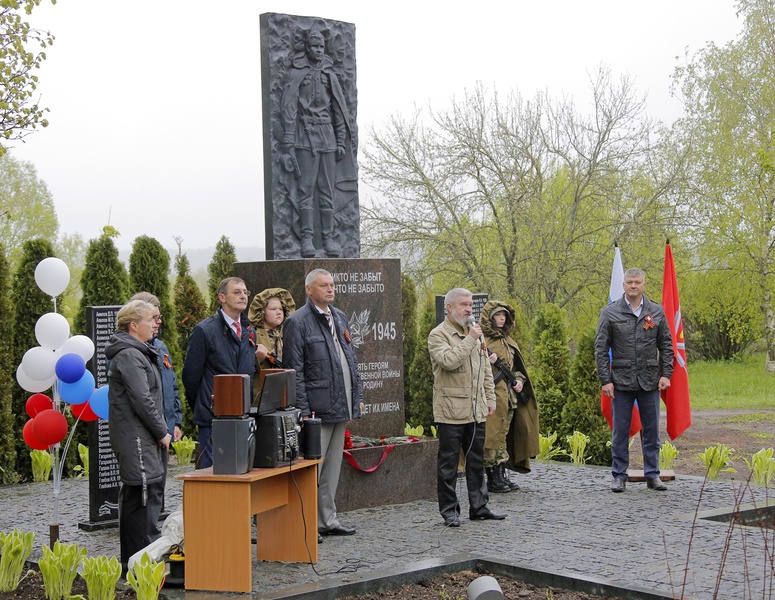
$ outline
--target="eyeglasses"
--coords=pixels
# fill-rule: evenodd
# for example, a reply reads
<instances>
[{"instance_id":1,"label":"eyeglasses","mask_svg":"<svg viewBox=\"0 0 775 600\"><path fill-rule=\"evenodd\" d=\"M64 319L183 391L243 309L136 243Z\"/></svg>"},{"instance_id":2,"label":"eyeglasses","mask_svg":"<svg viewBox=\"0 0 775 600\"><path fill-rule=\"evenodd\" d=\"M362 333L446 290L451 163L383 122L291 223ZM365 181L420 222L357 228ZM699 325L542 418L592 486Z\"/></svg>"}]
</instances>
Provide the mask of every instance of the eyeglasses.
<instances>
[{"instance_id":1,"label":"eyeglasses","mask_svg":"<svg viewBox=\"0 0 775 600\"><path fill-rule=\"evenodd\" d=\"M153 320L158 323L162 321L163 318L161 314L153 316Z\"/></svg>"},{"instance_id":2,"label":"eyeglasses","mask_svg":"<svg viewBox=\"0 0 775 600\"><path fill-rule=\"evenodd\" d=\"M233 290L231 293L234 295L239 296L244 295L249 297L251 294L249 290Z\"/></svg>"}]
</instances>

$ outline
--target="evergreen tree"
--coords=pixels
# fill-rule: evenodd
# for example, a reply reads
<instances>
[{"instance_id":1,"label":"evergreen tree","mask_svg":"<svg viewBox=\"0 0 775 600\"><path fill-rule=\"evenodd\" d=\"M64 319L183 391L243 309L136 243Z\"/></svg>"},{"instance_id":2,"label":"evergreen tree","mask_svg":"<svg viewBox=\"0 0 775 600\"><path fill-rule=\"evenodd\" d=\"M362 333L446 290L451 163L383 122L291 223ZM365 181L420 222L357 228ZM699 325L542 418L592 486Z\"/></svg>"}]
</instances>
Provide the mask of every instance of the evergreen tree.
<instances>
[{"instance_id":1,"label":"evergreen tree","mask_svg":"<svg viewBox=\"0 0 775 600\"><path fill-rule=\"evenodd\" d=\"M230 243L228 236L222 236L217 244L211 261L208 266L208 290L210 297L209 311L212 315L219 307L217 295L217 289L220 282L225 278L233 275L234 264L237 260L235 247Z\"/></svg>"},{"instance_id":2,"label":"evergreen tree","mask_svg":"<svg viewBox=\"0 0 775 600\"><path fill-rule=\"evenodd\" d=\"M156 296L160 303L160 312L163 318L160 329L159 336L167 346L176 363L181 355L178 343L178 332L175 322L175 310L170 297L170 257L168 252L156 239L146 236L139 236L133 243L129 261L130 295L139 292L147 292Z\"/></svg>"},{"instance_id":3,"label":"evergreen tree","mask_svg":"<svg viewBox=\"0 0 775 600\"><path fill-rule=\"evenodd\" d=\"M409 407L410 424L414 426L421 425L427 430L434 423L433 414L433 375L427 343L429 334L436 325L436 310L433 298L429 298L424 309L416 342L414 358L409 371L411 392L411 401Z\"/></svg>"},{"instance_id":4,"label":"evergreen tree","mask_svg":"<svg viewBox=\"0 0 775 600\"><path fill-rule=\"evenodd\" d=\"M545 304L538 313L534 322L533 335L534 346L533 355L536 365L532 379L539 402L539 414L541 433L548 434L559 429L562 409L568 398L568 385L570 358L566 320L566 312L555 304Z\"/></svg>"},{"instance_id":5,"label":"evergreen tree","mask_svg":"<svg viewBox=\"0 0 775 600\"><path fill-rule=\"evenodd\" d=\"M175 323L177 330L180 349L180 359L176 359L173 363L180 382L180 375L185 359L189 339L194 326L207 317L207 308L205 300L199 288L190 273L190 266L187 256L180 251L181 240L177 240L179 252L175 259L176 278L174 283L175 315ZM183 432L194 432L192 411L189 404L184 397L180 397L183 411ZM180 394L184 395L183 386L179 384Z\"/></svg>"},{"instance_id":6,"label":"evergreen tree","mask_svg":"<svg viewBox=\"0 0 775 600\"><path fill-rule=\"evenodd\" d=\"M30 349L39 345L35 336L35 326L41 315L53 311L52 299L39 288L34 277L34 271L40 261L53 255L53 248L49 241L40 238L27 241L23 244L22 253L14 278L11 296L14 309L13 364L13 372L20 363L25 352ZM18 385L13 385L13 416L15 424L16 472L23 480L32 480L30 450L23 439L22 430L28 418L25 408L29 394ZM58 303L62 298L56 298Z\"/></svg>"},{"instance_id":7,"label":"evergreen tree","mask_svg":"<svg viewBox=\"0 0 775 600\"><path fill-rule=\"evenodd\" d=\"M15 384L14 376L15 368L13 357L14 331L13 322L14 317L9 284L10 277L9 266L4 246L0 243L0 485L14 483L18 477L15 471L16 451L15 442L17 434L15 430L12 395Z\"/></svg>"},{"instance_id":8,"label":"evergreen tree","mask_svg":"<svg viewBox=\"0 0 775 600\"><path fill-rule=\"evenodd\" d=\"M107 225L99 238L89 241L81 280L82 296L74 327L76 333L86 334L86 307L90 306L123 305L129 298L129 278L125 267L118 257L118 251L112 239L120 234L113 228Z\"/></svg>"},{"instance_id":9,"label":"evergreen tree","mask_svg":"<svg viewBox=\"0 0 775 600\"><path fill-rule=\"evenodd\" d=\"M405 419L408 423L410 419L409 409L412 389L409 373L415 353L417 341L417 297L416 288L413 279L403 272L401 278L402 300L403 345L404 399Z\"/></svg>"},{"instance_id":10,"label":"evergreen tree","mask_svg":"<svg viewBox=\"0 0 775 600\"><path fill-rule=\"evenodd\" d=\"M594 347L595 331L586 331L578 342L575 355L570 370L570 398L561 411L561 423L558 429L558 438L565 442L565 438L576 430L588 435L590 439L586 449L587 463L599 465L611 465L611 450L609 444L611 440L611 431L600 408L601 388L596 369Z\"/></svg>"}]
</instances>

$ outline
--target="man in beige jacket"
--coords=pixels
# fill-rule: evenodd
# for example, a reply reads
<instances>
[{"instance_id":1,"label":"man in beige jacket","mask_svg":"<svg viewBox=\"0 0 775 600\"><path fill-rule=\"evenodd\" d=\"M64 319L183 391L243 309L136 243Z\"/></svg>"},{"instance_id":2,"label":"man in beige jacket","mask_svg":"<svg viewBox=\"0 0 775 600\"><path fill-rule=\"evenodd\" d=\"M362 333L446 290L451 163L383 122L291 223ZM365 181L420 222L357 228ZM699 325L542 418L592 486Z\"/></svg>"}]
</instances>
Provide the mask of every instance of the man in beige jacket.
<instances>
[{"instance_id":1,"label":"man in beige jacket","mask_svg":"<svg viewBox=\"0 0 775 600\"><path fill-rule=\"evenodd\" d=\"M482 339L482 329L472 318L473 306L472 292L462 288L454 288L444 296L448 317L431 332L427 341L434 377L433 411L438 428L439 447L437 476L439 509L447 527L460 527L460 508L455 489L458 462L461 449L465 457L470 519L504 519L507 515L490 510L487 505L489 499L484 474L483 459L486 417L494 412L496 403L492 373Z\"/></svg>"}]
</instances>

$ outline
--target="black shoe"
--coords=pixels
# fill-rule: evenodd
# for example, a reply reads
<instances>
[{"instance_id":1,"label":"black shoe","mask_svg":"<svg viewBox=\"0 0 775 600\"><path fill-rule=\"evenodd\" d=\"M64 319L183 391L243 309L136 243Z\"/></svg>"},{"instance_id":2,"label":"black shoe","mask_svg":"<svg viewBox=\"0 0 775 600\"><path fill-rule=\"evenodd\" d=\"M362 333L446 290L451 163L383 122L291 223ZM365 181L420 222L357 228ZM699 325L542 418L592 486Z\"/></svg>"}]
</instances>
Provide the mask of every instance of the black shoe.
<instances>
[{"instance_id":1,"label":"black shoe","mask_svg":"<svg viewBox=\"0 0 775 600\"><path fill-rule=\"evenodd\" d=\"M611 491L615 493L621 493L625 491L626 485L626 480L622 478L614 478L611 488Z\"/></svg>"},{"instance_id":2,"label":"black shoe","mask_svg":"<svg viewBox=\"0 0 775 600\"><path fill-rule=\"evenodd\" d=\"M498 467L488 467L485 469L486 475L488 492L493 493L506 493L511 491L508 485L499 478L499 474Z\"/></svg>"},{"instance_id":3,"label":"black shoe","mask_svg":"<svg viewBox=\"0 0 775 600\"><path fill-rule=\"evenodd\" d=\"M509 487L509 491L515 491L520 489L519 485L515 482L510 479L507 473L506 468L504 463L501 463L498 467L500 473L501 479L505 485Z\"/></svg>"},{"instance_id":4,"label":"black shoe","mask_svg":"<svg viewBox=\"0 0 775 600\"><path fill-rule=\"evenodd\" d=\"M353 535L357 532L355 528L347 527L340 525L331 529L319 532L322 536L346 536Z\"/></svg>"},{"instance_id":5,"label":"black shoe","mask_svg":"<svg viewBox=\"0 0 775 600\"><path fill-rule=\"evenodd\" d=\"M459 519L456 515L455 517L445 519L444 524L445 527L451 527L456 528L460 527L461 524Z\"/></svg>"},{"instance_id":6,"label":"black shoe","mask_svg":"<svg viewBox=\"0 0 775 600\"><path fill-rule=\"evenodd\" d=\"M648 489L659 491L665 491L669 488L665 485L658 476L654 478L647 479L647 485Z\"/></svg>"},{"instance_id":7,"label":"black shoe","mask_svg":"<svg viewBox=\"0 0 775 600\"><path fill-rule=\"evenodd\" d=\"M319 532L318 537L318 544L319 544L323 543L324 539L322 535Z\"/></svg>"},{"instance_id":8,"label":"black shoe","mask_svg":"<svg viewBox=\"0 0 775 600\"><path fill-rule=\"evenodd\" d=\"M506 518L506 513L498 513L493 511L486 507L484 510L477 514L470 514L469 516L470 520L502 520Z\"/></svg>"}]
</instances>

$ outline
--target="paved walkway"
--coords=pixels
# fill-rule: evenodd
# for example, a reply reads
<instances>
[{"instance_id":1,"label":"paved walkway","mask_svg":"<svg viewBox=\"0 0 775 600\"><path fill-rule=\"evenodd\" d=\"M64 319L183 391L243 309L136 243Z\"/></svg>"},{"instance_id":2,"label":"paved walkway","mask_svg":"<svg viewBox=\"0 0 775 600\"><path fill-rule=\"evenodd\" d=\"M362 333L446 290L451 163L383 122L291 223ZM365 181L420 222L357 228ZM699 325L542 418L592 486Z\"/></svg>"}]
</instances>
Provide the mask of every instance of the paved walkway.
<instances>
[{"instance_id":1,"label":"paved walkway","mask_svg":"<svg viewBox=\"0 0 775 600\"><path fill-rule=\"evenodd\" d=\"M763 507L769 499L768 490L733 482L703 482L701 478L680 476L662 493L647 490L645 483L631 483L625 494L611 494L608 469L553 463L535 463L533 473L518 478L522 491L491 496L491 507L509 512L506 521L470 522L464 518L460 529L444 529L434 501L416 501L407 504L356 510L340 515L342 523L359 529L356 536L324 539L316 565L254 562L254 598L276 596L280 590L306 583L342 582L372 576L379 571L415 568L418 563L469 553L540 570L563 571L573 574L608 580L615 585L640 587L679 597L683 588L684 598L709 599L769 598L774 593L773 554L775 532L695 518L695 512L705 513L754 502ZM53 489L52 483L0 487L0 532L16 528L38 532L34 557L48 540L48 527L52 519ZM79 531L76 523L88 517L88 481L75 479L63 482L59 505L60 539L87 547L89 555L118 555L118 533L116 529L93 532ZM167 508L176 508L181 502L181 487L173 467L167 489ZM167 597L206 600L236 596L220 594L173 591ZM465 502L461 514L468 515Z\"/></svg>"}]
</instances>

